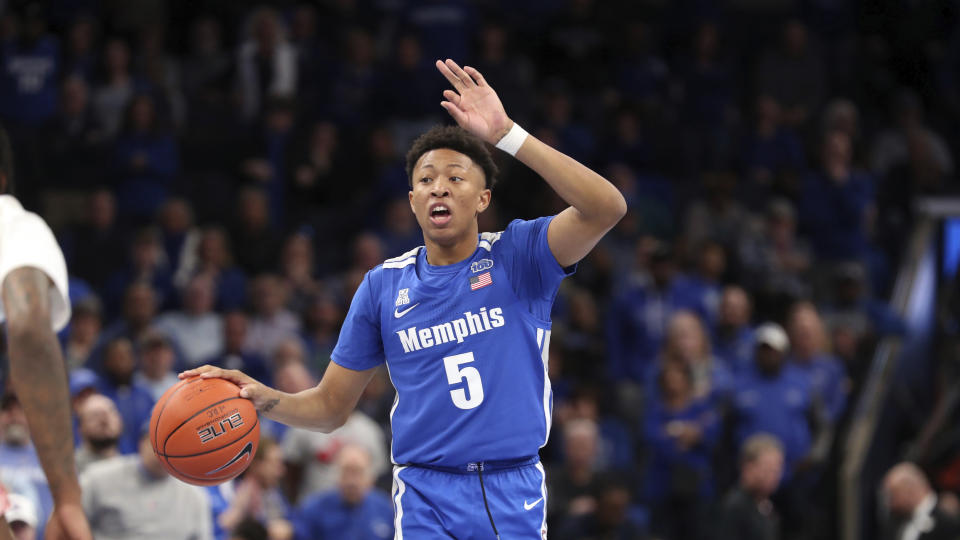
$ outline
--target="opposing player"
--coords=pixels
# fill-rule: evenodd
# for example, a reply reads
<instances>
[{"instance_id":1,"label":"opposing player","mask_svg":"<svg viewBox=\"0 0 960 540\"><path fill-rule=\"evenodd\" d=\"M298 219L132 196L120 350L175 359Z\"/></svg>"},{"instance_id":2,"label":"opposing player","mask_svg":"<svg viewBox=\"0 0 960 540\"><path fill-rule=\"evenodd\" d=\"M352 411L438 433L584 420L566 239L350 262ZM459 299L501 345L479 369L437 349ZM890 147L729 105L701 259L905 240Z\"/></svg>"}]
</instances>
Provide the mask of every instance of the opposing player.
<instances>
[{"instance_id":1,"label":"opposing player","mask_svg":"<svg viewBox=\"0 0 960 540\"><path fill-rule=\"evenodd\" d=\"M544 473L537 456L549 436L552 398L547 369L551 307L560 282L626 212L624 197L603 177L531 136L508 117L498 97L477 70L446 60L436 66L452 85L441 104L461 127L434 128L416 140L407 156L411 208L423 232L426 244L369 271L355 295L328 368L319 386L290 396L267 387L241 373L206 366L181 374L232 379L267 417L292 425L328 431L344 423L376 369L385 362L398 394L392 412L395 524L397 538L472 537L540 538L546 535L546 494ZM503 232L478 234L478 215L488 207L497 169L483 141L495 144L534 170L571 206L557 215L529 221L514 220Z\"/></svg>"},{"instance_id":2,"label":"opposing player","mask_svg":"<svg viewBox=\"0 0 960 540\"><path fill-rule=\"evenodd\" d=\"M55 332L66 326L70 316L66 267L62 253L51 230L40 217L25 210L11 193L14 181L12 149L6 132L0 127L0 258L0 286L2 290L2 307L0 321L6 319L11 384L25 411L34 445L54 499L54 510L46 527L45 538L91 539L92 535L83 513L74 457L73 433L70 416L66 368Z\"/></svg>"}]
</instances>

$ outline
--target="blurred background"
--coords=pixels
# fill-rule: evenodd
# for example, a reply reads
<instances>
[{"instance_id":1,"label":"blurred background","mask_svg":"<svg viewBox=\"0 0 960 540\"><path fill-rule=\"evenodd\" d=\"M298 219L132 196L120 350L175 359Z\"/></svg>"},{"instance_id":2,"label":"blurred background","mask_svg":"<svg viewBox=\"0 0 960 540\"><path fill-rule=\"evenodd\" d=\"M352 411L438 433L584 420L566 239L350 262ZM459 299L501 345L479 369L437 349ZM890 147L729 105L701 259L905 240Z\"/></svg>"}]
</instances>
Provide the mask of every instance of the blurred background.
<instances>
[{"instance_id":1,"label":"blurred background","mask_svg":"<svg viewBox=\"0 0 960 540\"><path fill-rule=\"evenodd\" d=\"M412 140L431 126L450 122L439 105L445 82L432 65L449 57L479 69L501 97L509 115L541 139L602 173L626 195L630 212L565 282L555 304L550 362L555 422L542 459L548 470L551 539L896 539L956 530L960 489L960 203L954 160L960 141L960 6L954 0L530 0L323 0L311 2L56 0L38 2L0 1L0 118L11 136L16 157L16 195L52 225L68 261L73 318L61 338L70 369L80 468L108 459L138 459L140 427L178 370L204 363L236 368L290 393L315 385L324 372L353 292L368 269L423 242L408 204L404 156ZM86 503L95 527L129 524L110 534L130 537L141 519L178 519L202 538L383 538L393 536L389 457L391 385L385 371L373 381L346 427L328 436L264 422L265 441L251 470L232 483L204 490L204 520L186 515L127 515L138 494L116 501L92 496ZM42 527L51 504L14 394L0 402L0 482L27 499L11 517L26 534ZM565 206L546 185L516 161L497 151L503 174L480 230L500 231L511 219L554 214ZM109 483L105 467L84 473L87 493ZM912 520L916 512L934 515L933 525Z\"/></svg>"}]
</instances>

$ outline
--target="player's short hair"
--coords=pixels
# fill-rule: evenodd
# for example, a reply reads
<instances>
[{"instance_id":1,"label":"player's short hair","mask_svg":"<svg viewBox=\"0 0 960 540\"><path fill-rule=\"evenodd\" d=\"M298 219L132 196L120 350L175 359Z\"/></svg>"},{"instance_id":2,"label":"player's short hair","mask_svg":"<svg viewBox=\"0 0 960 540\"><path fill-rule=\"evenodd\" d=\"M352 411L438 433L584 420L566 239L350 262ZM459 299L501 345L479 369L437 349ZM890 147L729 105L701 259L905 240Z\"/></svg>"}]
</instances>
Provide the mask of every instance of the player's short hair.
<instances>
[{"instance_id":1,"label":"player's short hair","mask_svg":"<svg viewBox=\"0 0 960 540\"><path fill-rule=\"evenodd\" d=\"M482 168L485 178L485 186L488 190L493 188L497 180L498 168L494 161L491 153L484 142L457 126L435 126L415 140L406 156L406 170L410 187L413 187L413 171L417 162L425 153L438 148L450 149L463 154L467 156Z\"/></svg>"},{"instance_id":2,"label":"player's short hair","mask_svg":"<svg viewBox=\"0 0 960 540\"><path fill-rule=\"evenodd\" d=\"M14 194L14 160L12 147L8 133L4 127L0 124L0 174L5 178L5 182L0 187L0 194Z\"/></svg>"},{"instance_id":3,"label":"player's short hair","mask_svg":"<svg viewBox=\"0 0 960 540\"><path fill-rule=\"evenodd\" d=\"M766 433L758 433L747 438L740 450L740 462L741 466L752 463L765 453L771 451L775 451L783 455L784 451L783 443L776 437Z\"/></svg>"}]
</instances>

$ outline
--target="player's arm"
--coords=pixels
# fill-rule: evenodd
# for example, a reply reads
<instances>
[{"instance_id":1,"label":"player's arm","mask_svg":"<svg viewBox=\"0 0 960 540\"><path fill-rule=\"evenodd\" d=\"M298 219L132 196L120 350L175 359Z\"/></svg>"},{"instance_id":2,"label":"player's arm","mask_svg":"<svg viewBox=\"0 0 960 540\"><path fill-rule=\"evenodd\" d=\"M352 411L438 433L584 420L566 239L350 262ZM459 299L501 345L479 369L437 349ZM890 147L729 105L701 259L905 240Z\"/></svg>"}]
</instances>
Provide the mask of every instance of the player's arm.
<instances>
[{"instance_id":1,"label":"player's arm","mask_svg":"<svg viewBox=\"0 0 960 540\"><path fill-rule=\"evenodd\" d=\"M329 432L343 425L356 406L364 389L372 378L377 368L355 371L330 362L318 386L293 394L285 393L262 384L240 371L223 369L207 365L180 373L180 379L196 376L207 378L218 377L232 381L241 387L240 396L251 400L256 408L268 418L291 426L325 432Z\"/></svg>"},{"instance_id":2,"label":"player's arm","mask_svg":"<svg viewBox=\"0 0 960 540\"><path fill-rule=\"evenodd\" d=\"M540 175L570 207L561 212L551 221L548 231L548 240L552 253L561 266L570 266L584 257L596 244L626 213L627 205L621 193L611 183L589 168L531 136L527 135L514 156ZM509 134L515 123L508 117L497 95L477 70L468 66L462 68L450 59L445 62L437 61L436 66L457 91L445 90L442 105L462 128L492 144L496 144Z\"/></svg>"},{"instance_id":3,"label":"player's arm","mask_svg":"<svg viewBox=\"0 0 960 540\"><path fill-rule=\"evenodd\" d=\"M55 510L48 528L54 531L54 538L88 539L92 537L82 512L80 488L76 472L66 370L59 343L52 329L50 305L53 285L45 272L33 267L21 267L11 271L4 280L2 286L3 305L6 313L11 382L26 414L33 442L54 499Z\"/></svg>"}]
</instances>

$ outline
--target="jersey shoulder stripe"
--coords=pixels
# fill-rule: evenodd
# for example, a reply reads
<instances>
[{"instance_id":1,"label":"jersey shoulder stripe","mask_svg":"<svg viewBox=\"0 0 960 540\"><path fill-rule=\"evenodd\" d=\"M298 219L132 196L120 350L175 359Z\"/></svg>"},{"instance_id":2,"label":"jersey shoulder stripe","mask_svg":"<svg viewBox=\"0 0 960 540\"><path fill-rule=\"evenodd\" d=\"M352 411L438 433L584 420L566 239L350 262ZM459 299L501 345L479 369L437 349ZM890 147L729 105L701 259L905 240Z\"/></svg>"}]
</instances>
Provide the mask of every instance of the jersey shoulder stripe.
<instances>
[{"instance_id":1,"label":"jersey shoulder stripe","mask_svg":"<svg viewBox=\"0 0 960 540\"><path fill-rule=\"evenodd\" d=\"M417 258L417 255L422 246L419 246L398 257L387 259L382 265L383 268L399 269L415 263Z\"/></svg>"},{"instance_id":2,"label":"jersey shoulder stripe","mask_svg":"<svg viewBox=\"0 0 960 540\"><path fill-rule=\"evenodd\" d=\"M495 232L497 233L485 232L481 233L480 237L479 246L487 251L491 251L492 247L500 238L503 232Z\"/></svg>"}]
</instances>

